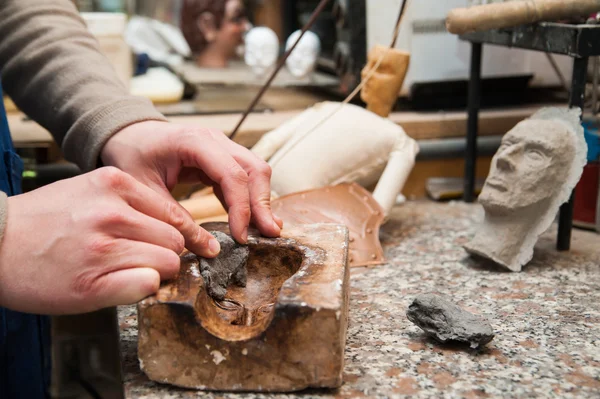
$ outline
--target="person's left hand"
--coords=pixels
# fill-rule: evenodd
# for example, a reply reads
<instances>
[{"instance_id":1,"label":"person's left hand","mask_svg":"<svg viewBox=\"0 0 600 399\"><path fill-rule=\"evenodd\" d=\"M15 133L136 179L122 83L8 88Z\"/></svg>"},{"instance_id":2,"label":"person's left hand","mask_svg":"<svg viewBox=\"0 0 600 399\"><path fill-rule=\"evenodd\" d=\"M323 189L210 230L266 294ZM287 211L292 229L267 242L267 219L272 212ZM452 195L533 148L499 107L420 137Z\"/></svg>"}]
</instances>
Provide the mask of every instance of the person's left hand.
<instances>
[{"instance_id":1,"label":"person's left hand","mask_svg":"<svg viewBox=\"0 0 600 399\"><path fill-rule=\"evenodd\" d=\"M270 237L279 236L283 221L272 214L270 206L271 189L270 184L271 171L270 166L247 149L233 142L220 131L173 124L159 121L145 121L128 126L116 134L107 142L102 151L101 158L104 165L116 167L128 173L141 182L176 203L169 191L179 182L186 183L201 182L213 188L216 195L228 212L230 228L233 237L240 243L246 243L249 224L253 223L263 235Z\"/></svg>"}]
</instances>

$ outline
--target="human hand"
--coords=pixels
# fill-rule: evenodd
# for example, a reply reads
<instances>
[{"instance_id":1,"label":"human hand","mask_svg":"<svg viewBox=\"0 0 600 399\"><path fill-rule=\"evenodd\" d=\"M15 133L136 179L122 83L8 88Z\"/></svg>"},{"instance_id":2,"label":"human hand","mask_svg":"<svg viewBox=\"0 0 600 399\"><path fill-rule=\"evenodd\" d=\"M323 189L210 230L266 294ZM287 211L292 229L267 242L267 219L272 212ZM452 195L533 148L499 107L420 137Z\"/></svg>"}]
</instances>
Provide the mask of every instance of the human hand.
<instances>
[{"instance_id":1,"label":"human hand","mask_svg":"<svg viewBox=\"0 0 600 399\"><path fill-rule=\"evenodd\" d=\"M263 235L270 237L278 237L283 224L281 220L272 214L270 206L270 184L271 170L268 164L247 149L230 140L220 131L179 125L156 121L145 121L128 126L112 137L104 146L101 157L104 164L114 166L130 174L141 182L175 203L170 192L177 182L192 183L200 182L213 187L215 194L228 212L232 236L240 243L246 243L249 223L253 223Z\"/></svg>"},{"instance_id":2,"label":"human hand","mask_svg":"<svg viewBox=\"0 0 600 399\"><path fill-rule=\"evenodd\" d=\"M74 178L61 181L28 193L9 198L7 223L0 246L0 305L18 311L43 314L58 314L87 312L106 307L134 303L157 291L161 279L173 278L179 270L180 263L179 254L184 250L184 243L207 256L215 256L219 250L218 241L215 248L208 243L214 238L196 225L182 209L125 173L115 168L107 167Z\"/></svg>"}]
</instances>

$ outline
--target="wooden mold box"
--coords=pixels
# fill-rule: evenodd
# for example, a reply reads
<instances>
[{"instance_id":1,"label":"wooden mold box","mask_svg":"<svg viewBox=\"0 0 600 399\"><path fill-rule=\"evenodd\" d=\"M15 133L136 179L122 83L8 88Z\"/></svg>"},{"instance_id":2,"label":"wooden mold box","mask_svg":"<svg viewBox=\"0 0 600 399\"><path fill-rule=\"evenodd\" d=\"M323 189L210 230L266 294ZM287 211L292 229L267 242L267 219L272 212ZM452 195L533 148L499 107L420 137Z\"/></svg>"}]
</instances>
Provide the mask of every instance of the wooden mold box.
<instances>
[{"instance_id":1,"label":"wooden mold box","mask_svg":"<svg viewBox=\"0 0 600 399\"><path fill-rule=\"evenodd\" d=\"M202 390L287 392L310 388L333 388L341 386L348 317L349 276L348 263L348 231L345 226L333 224L312 224L285 227L280 238L272 239L260 237L254 232L250 232L246 287L229 286L224 300L218 301L207 294L196 257L183 256L179 275L174 280L164 283L156 294L138 303L138 324L139 331L138 354L142 369L151 380L177 386ZM227 223L207 223L201 226L209 230L229 233Z\"/></svg>"}]
</instances>

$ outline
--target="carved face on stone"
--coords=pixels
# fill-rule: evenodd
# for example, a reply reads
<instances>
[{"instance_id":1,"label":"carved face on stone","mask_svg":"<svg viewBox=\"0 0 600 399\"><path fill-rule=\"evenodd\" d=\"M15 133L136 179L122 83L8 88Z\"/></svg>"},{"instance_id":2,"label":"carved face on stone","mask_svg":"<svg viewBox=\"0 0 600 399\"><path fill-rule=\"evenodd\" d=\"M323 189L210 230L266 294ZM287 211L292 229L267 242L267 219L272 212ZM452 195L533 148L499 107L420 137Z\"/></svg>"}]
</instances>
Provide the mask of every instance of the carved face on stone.
<instances>
[{"instance_id":1,"label":"carved face on stone","mask_svg":"<svg viewBox=\"0 0 600 399\"><path fill-rule=\"evenodd\" d=\"M367 109L383 117L387 117L391 111L398 97L407 72L410 59L410 54L396 49L389 49L385 47L377 45L369 52L367 65L363 68L361 76L364 81L371 70L376 66L379 59L385 54L384 58L375 72L362 88L361 95L362 100L367 104Z\"/></svg>"},{"instance_id":2,"label":"carved face on stone","mask_svg":"<svg viewBox=\"0 0 600 399\"><path fill-rule=\"evenodd\" d=\"M184 0L181 11L181 30L193 54L197 56L209 51L212 58L208 63L216 65L225 63L231 58L235 56L237 48L243 43L243 37L249 27L245 8L241 0Z\"/></svg>"},{"instance_id":3,"label":"carved face on stone","mask_svg":"<svg viewBox=\"0 0 600 399\"><path fill-rule=\"evenodd\" d=\"M227 286L227 290L222 298L211 296L209 290L204 290L205 294L198 296L196 304L204 327L214 335L236 340L253 336L267 327L272 318L279 293L284 283L298 271L302 264L304 258L301 252L295 248L276 246L254 237L249 245L249 255L245 266L246 272L245 283L243 287L233 282ZM204 285L212 285L211 275L207 278L202 274ZM202 259L199 265L202 269ZM226 250L225 245L222 250Z\"/></svg>"},{"instance_id":4,"label":"carved face on stone","mask_svg":"<svg viewBox=\"0 0 600 399\"><path fill-rule=\"evenodd\" d=\"M286 65L293 76L300 78L308 75L313 72L321 49L320 39L314 32L307 31L286 61ZM290 49L297 40L300 35L301 31L296 31L291 34L286 43L286 51Z\"/></svg>"},{"instance_id":5,"label":"carved face on stone","mask_svg":"<svg viewBox=\"0 0 600 399\"><path fill-rule=\"evenodd\" d=\"M569 173L571 163L575 155L574 143L566 125L550 120L526 120L520 123L503 137L502 144L493 159L490 172L479 199L486 211L495 214L507 214L530 206L555 196L562 186L556 183L565 181Z\"/></svg>"},{"instance_id":6,"label":"carved face on stone","mask_svg":"<svg viewBox=\"0 0 600 399\"><path fill-rule=\"evenodd\" d=\"M279 40L276 34L270 29L266 27L258 27L250 30L245 39L245 63L252 68L253 71L256 75L261 76L273 66L277 60L279 49Z\"/></svg>"}]
</instances>

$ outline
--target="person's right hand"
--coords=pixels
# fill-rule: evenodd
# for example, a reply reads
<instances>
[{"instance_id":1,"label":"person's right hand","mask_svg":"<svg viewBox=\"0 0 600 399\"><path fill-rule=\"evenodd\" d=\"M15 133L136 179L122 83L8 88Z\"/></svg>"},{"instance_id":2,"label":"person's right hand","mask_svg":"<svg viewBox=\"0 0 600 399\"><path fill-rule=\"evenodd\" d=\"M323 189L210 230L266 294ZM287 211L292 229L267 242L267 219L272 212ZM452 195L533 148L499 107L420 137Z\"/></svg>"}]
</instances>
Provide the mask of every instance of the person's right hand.
<instances>
[{"instance_id":1,"label":"person's right hand","mask_svg":"<svg viewBox=\"0 0 600 399\"><path fill-rule=\"evenodd\" d=\"M64 180L25 194L9 198L7 224L0 246L0 305L18 311L41 314L64 314L89 312L106 307L134 303L157 291L161 279L173 278L179 270L180 262L179 255L186 247L201 256L215 257L221 249L214 237L194 223L191 217L185 210L118 169L107 167L70 179Z\"/></svg>"}]
</instances>

